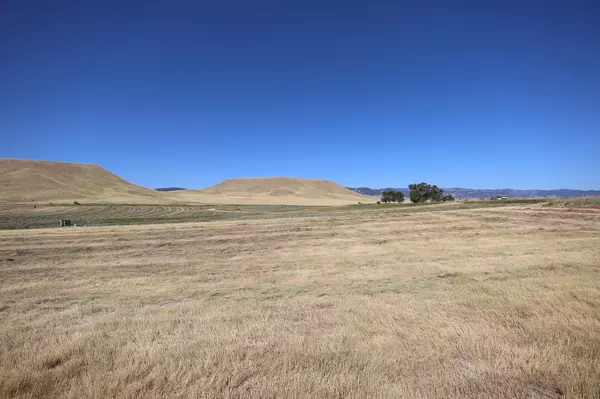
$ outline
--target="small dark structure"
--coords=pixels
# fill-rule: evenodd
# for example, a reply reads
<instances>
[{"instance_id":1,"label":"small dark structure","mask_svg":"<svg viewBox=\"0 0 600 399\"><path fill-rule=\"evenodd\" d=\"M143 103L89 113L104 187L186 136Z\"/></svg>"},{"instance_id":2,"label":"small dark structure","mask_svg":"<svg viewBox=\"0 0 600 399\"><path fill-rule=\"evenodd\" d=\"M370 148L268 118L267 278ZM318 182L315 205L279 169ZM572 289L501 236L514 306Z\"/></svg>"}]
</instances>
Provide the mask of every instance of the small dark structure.
<instances>
[{"instance_id":1,"label":"small dark structure","mask_svg":"<svg viewBox=\"0 0 600 399\"><path fill-rule=\"evenodd\" d=\"M60 227L72 226L72 224L71 220L61 220L60 223Z\"/></svg>"}]
</instances>

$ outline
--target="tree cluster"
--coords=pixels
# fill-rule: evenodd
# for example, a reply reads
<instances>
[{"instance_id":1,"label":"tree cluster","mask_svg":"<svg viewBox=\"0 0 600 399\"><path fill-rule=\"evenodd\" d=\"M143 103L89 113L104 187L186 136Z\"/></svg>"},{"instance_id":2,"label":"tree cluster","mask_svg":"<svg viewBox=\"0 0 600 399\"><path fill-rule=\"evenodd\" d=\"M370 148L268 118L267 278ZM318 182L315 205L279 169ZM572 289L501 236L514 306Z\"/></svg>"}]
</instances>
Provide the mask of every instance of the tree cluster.
<instances>
[{"instance_id":1,"label":"tree cluster","mask_svg":"<svg viewBox=\"0 0 600 399\"><path fill-rule=\"evenodd\" d=\"M434 185L428 184L424 182L420 183L409 184L410 194L410 199L412 203L442 202L453 201L456 199L450 194L444 196L444 190Z\"/></svg>"},{"instance_id":2,"label":"tree cluster","mask_svg":"<svg viewBox=\"0 0 600 399\"><path fill-rule=\"evenodd\" d=\"M381 202L386 203L395 202L402 203L404 200L404 193L390 189L383 191L381 201Z\"/></svg>"}]
</instances>

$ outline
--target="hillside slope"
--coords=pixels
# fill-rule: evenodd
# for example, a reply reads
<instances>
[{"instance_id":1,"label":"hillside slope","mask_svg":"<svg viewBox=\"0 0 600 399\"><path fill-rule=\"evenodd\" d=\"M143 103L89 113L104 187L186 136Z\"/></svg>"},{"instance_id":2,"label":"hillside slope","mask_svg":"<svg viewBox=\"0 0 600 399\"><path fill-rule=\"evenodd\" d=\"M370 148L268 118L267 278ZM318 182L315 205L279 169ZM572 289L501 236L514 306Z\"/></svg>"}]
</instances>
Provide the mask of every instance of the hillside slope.
<instances>
[{"instance_id":1,"label":"hillside slope","mask_svg":"<svg viewBox=\"0 0 600 399\"><path fill-rule=\"evenodd\" d=\"M66 202L79 201L125 203L141 203L164 202L163 194L159 192L135 185L96 165L58 162L14 159L0 159L0 202Z\"/></svg>"},{"instance_id":2,"label":"hillside slope","mask_svg":"<svg viewBox=\"0 0 600 399\"><path fill-rule=\"evenodd\" d=\"M263 178L238 178L226 180L214 186L201 190L187 190L163 192L135 185L96 165L58 162L12 159L0 159L0 203L70 203L74 201L90 203L167 204L232 204L299 205L340 205L361 202L374 202L373 198L355 193L331 181L283 177Z\"/></svg>"},{"instance_id":3,"label":"hillside slope","mask_svg":"<svg viewBox=\"0 0 600 399\"><path fill-rule=\"evenodd\" d=\"M373 202L373 198L367 197L353 192L331 181L310 179L283 177L270 177L266 178L235 178L226 180L216 185L200 190L190 190L171 193L181 199L216 203L255 204L308 205L336 205L363 202Z\"/></svg>"}]
</instances>

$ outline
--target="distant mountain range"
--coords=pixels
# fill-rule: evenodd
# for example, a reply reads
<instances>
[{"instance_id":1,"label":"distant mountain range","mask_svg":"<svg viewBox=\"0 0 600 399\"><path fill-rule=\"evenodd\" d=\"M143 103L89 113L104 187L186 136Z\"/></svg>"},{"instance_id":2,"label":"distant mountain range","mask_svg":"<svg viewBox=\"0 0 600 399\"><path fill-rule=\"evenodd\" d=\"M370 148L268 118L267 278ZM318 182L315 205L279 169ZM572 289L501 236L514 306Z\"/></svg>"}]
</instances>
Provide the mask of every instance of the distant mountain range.
<instances>
[{"instance_id":1,"label":"distant mountain range","mask_svg":"<svg viewBox=\"0 0 600 399\"><path fill-rule=\"evenodd\" d=\"M509 189L479 189L457 188L444 188L445 193L451 194L456 198L480 199L483 198L488 199L497 196L505 196L509 198L563 198L589 196L600 196L600 190L577 190L565 189L543 190L537 190L533 189L529 190ZM364 195L375 196L379 196L383 191L389 189L374 189L366 187L360 187L356 188L346 187L350 190ZM403 192L408 196L409 188L393 188L394 190Z\"/></svg>"},{"instance_id":2,"label":"distant mountain range","mask_svg":"<svg viewBox=\"0 0 600 399\"><path fill-rule=\"evenodd\" d=\"M164 188L157 188L154 190L159 191L175 191L186 190L185 188L177 187L168 187Z\"/></svg>"}]
</instances>

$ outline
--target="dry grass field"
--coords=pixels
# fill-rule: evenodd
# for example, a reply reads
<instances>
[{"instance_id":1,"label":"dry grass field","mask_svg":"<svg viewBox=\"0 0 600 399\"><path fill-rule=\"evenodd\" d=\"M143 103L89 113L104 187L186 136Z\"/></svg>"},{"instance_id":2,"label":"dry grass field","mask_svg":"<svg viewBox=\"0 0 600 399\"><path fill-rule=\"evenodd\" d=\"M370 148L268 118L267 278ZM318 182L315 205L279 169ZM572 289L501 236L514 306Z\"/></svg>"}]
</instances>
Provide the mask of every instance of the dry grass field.
<instances>
[{"instance_id":1,"label":"dry grass field","mask_svg":"<svg viewBox=\"0 0 600 399\"><path fill-rule=\"evenodd\" d=\"M60 220L67 219L78 225L84 225L89 221L93 225L116 225L210 221L219 220L238 220L311 216L351 211L360 212L364 211L397 210L401 208L403 212L424 212L444 210L449 206L454 209L492 207L500 207L514 204L511 202L479 201L470 202L439 204L433 207L414 204L381 204L350 205L339 207L321 206L267 205L171 205L149 204L90 204L78 205L56 204L52 205L44 204L37 205L27 204L0 204L0 229L21 229L59 226ZM543 200L516 200L530 204L541 203ZM564 206L562 203L555 206Z\"/></svg>"},{"instance_id":2,"label":"dry grass field","mask_svg":"<svg viewBox=\"0 0 600 399\"><path fill-rule=\"evenodd\" d=\"M128 226L0 231L0 397L133 398L195 397L334 398L344 397L405 398L600 398L600 209L522 205L486 208L433 207L421 212L404 212L404 208L321 212L300 217Z\"/></svg>"},{"instance_id":3,"label":"dry grass field","mask_svg":"<svg viewBox=\"0 0 600 399\"><path fill-rule=\"evenodd\" d=\"M49 227L57 227L61 219L67 219L76 224L83 225L89 221L94 225L113 225L200 221L235 219L261 218L301 211L305 207L291 206L257 205L163 205L153 204L145 205L141 204L119 205L114 204L56 205L38 205L34 208L31 204L0 204L0 229L15 229Z\"/></svg>"}]
</instances>

